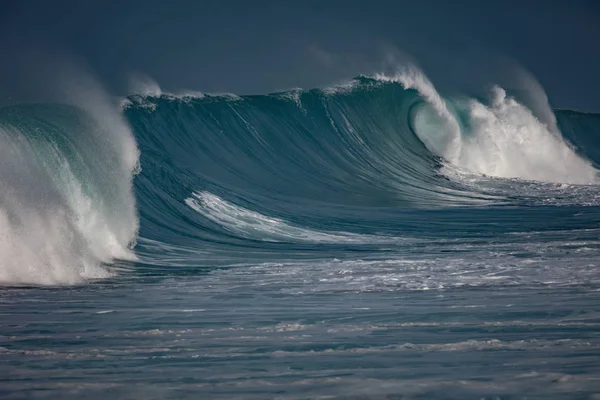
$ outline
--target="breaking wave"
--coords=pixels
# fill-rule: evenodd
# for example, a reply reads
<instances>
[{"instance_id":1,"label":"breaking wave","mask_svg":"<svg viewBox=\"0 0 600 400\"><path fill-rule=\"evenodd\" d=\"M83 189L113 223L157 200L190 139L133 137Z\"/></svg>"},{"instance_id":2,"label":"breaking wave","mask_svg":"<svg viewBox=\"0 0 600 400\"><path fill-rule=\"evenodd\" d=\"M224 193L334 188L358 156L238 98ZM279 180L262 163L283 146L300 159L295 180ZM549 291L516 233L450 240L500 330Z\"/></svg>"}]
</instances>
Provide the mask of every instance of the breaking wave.
<instances>
[{"instance_id":1,"label":"breaking wave","mask_svg":"<svg viewBox=\"0 0 600 400\"><path fill-rule=\"evenodd\" d=\"M564 111L553 113L547 104L536 105L546 114L544 119L502 88L493 86L487 99L441 95L427 77L416 68L406 68L391 76L361 76L343 85L254 96L214 95L189 92L179 95L165 94L155 83L144 83L142 93L129 96L118 110L101 98L82 106L50 105L11 106L0 110L0 190L0 282L7 284L70 284L110 276L114 260L137 260L138 265L195 265L240 264L240 258L266 263L285 250L288 257L310 258L323 249L390 249L437 235L470 234L474 214L424 222L414 211L527 205L531 206L598 205L600 197L597 187L600 144L593 134L600 128L600 116ZM133 250L139 232L139 245Z\"/></svg>"}]
</instances>

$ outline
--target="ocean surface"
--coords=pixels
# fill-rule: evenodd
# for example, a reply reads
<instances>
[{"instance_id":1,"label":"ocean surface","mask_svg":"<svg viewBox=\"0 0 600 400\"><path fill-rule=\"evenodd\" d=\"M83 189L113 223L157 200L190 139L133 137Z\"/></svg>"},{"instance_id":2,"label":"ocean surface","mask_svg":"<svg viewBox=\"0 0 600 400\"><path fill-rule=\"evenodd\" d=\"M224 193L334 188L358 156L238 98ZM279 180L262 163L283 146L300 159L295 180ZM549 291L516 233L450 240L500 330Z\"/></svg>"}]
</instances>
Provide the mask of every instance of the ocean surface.
<instances>
[{"instance_id":1,"label":"ocean surface","mask_svg":"<svg viewBox=\"0 0 600 400\"><path fill-rule=\"evenodd\" d=\"M174 95L155 90L129 96L118 105L99 91L88 93L73 104L24 104L0 108L0 398L5 399L531 399L600 399L600 115L550 109L543 93L527 97L493 86L485 97L440 94L422 72L408 67L394 76L360 76L347 83L326 88L247 96L193 93Z\"/></svg>"}]
</instances>

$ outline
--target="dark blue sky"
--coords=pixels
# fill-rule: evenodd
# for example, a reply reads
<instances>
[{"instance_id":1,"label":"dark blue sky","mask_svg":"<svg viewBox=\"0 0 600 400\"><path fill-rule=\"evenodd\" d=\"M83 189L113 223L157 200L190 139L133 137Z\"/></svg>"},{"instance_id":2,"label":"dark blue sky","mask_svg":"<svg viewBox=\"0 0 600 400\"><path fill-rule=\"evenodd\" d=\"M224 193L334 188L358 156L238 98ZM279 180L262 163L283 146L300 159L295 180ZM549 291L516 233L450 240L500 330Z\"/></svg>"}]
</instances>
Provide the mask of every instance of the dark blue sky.
<instances>
[{"instance_id":1,"label":"dark blue sky","mask_svg":"<svg viewBox=\"0 0 600 400\"><path fill-rule=\"evenodd\" d=\"M145 74L153 78L165 89L173 91L184 89L213 92L260 93L290 88L320 86L359 74L381 70L386 54L401 51L415 59L438 87L449 91L504 80L517 62L533 74L546 90L553 106L600 113L600 1L424 0L270 1L210 1L162 0L126 1L4 1L0 6L1 98L32 96L52 74L49 66L64 58L87 65L114 94L126 94L132 74Z\"/></svg>"}]
</instances>

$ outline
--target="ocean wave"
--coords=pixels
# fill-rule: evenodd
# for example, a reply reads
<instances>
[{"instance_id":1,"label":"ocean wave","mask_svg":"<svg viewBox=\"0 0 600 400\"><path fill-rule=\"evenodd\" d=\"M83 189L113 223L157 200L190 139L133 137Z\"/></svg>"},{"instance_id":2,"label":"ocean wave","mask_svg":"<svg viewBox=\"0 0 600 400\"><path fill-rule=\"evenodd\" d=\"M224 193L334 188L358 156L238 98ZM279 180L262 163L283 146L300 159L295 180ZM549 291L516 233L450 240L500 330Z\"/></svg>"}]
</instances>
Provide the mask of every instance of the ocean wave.
<instances>
[{"instance_id":1,"label":"ocean wave","mask_svg":"<svg viewBox=\"0 0 600 400\"><path fill-rule=\"evenodd\" d=\"M144 265L239 264L240 258L254 253L257 264L266 262L260 257L282 251L284 243L296 257L317 257L322 245L343 245L355 251L395 251L411 240L445 234L472 234L473 212L444 216L445 209L518 206L535 207L595 206L600 199L596 166L600 165L600 144L591 133L600 126L598 116L559 111L555 119L542 117L499 87L493 87L489 99L442 95L421 71L411 66L391 75L360 76L344 84L326 88L247 96L194 93L166 94L157 84L149 84L116 108L95 94L80 106L44 105L17 106L0 109L0 136L3 167L0 177L0 225L4 233L0 242L0 282L10 284L71 284L111 275L106 265L117 259L134 260L138 256ZM429 225L416 211L440 209L441 220ZM478 220L479 227L508 231ZM133 252L139 229L141 245ZM538 105L545 115L553 112ZM141 162L143 169L134 181Z\"/></svg>"}]
</instances>

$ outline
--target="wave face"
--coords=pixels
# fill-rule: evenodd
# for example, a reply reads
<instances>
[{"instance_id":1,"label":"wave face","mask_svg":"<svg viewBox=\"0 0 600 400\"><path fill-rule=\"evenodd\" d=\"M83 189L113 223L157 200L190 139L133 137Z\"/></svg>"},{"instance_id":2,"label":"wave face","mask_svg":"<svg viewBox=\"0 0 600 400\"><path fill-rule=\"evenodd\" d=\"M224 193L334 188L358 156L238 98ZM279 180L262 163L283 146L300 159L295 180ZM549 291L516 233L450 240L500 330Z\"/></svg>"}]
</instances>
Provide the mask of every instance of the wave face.
<instances>
[{"instance_id":1,"label":"wave face","mask_svg":"<svg viewBox=\"0 0 600 400\"><path fill-rule=\"evenodd\" d=\"M541 120L528 107L499 87L492 88L489 99L441 96L430 81L416 69L408 69L394 76L359 77L345 84L324 89L300 90L253 96L195 94L177 96L156 92L130 96L123 110L141 145L143 172L136 181L142 224L141 239L137 251L143 263L158 266L187 266L231 265L244 261L269 261L291 257L337 257L341 246L368 252L379 249L406 249L407 243L417 243L424 238L474 234L472 226L482 227L477 233L492 237L521 229L513 218L528 209L532 217L544 207L597 206L599 146L593 133L600 128L596 116L563 111L551 112L547 104L537 104L537 109L557 118ZM525 218L523 224L539 225L534 219ZM524 211L508 213L507 205ZM440 218L445 210L456 210Z\"/></svg>"}]
</instances>

